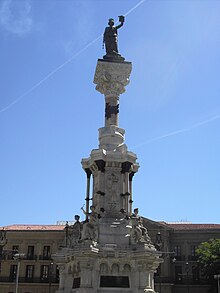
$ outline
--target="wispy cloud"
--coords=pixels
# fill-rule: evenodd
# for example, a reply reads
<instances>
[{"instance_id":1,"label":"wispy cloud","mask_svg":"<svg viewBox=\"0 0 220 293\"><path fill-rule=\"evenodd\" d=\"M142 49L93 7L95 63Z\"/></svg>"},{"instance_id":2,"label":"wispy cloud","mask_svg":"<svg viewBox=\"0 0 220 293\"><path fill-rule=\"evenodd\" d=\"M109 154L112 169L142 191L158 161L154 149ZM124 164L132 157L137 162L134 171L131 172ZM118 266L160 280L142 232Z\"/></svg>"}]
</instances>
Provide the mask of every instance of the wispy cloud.
<instances>
[{"instance_id":1,"label":"wispy cloud","mask_svg":"<svg viewBox=\"0 0 220 293\"><path fill-rule=\"evenodd\" d=\"M159 141L168 137L174 136L183 133L188 132L194 129L210 123L216 120L219 120L220 118L220 114L213 116L207 119L196 123L186 128L184 128L174 131L167 133L157 137L152 138L135 146L132 147L134 148L138 148L155 142Z\"/></svg>"},{"instance_id":2,"label":"wispy cloud","mask_svg":"<svg viewBox=\"0 0 220 293\"><path fill-rule=\"evenodd\" d=\"M43 83L46 81L57 72L63 68L66 65L78 57L81 53L85 51L103 36L101 34L98 36L90 42L86 44L83 48L79 50L74 54L67 60L63 63L57 67L48 74L42 79L27 90L22 94L19 96L6 106L4 108L0 109L0 114L8 110L23 99L26 96L32 92L37 88ZM127 12L126 12L125 16L129 14L141 4L144 2L145 2L145 0L141 0L140 2ZM3 2L10 2L10 4L12 0L6 0ZM1 16L1 7L0 9L0 18Z\"/></svg>"},{"instance_id":3,"label":"wispy cloud","mask_svg":"<svg viewBox=\"0 0 220 293\"><path fill-rule=\"evenodd\" d=\"M31 31L31 30L33 26L33 21L31 15L31 4L30 0L17 1L9 0L2 0L1 4L0 5L0 27L5 30L16 35L23 36Z\"/></svg>"},{"instance_id":4,"label":"wispy cloud","mask_svg":"<svg viewBox=\"0 0 220 293\"><path fill-rule=\"evenodd\" d=\"M94 21L92 21L94 17L94 6L92 2L76 1L77 2L72 1L72 8L70 16L71 16L69 26L71 29L71 34L69 30L69 32L68 36L65 36L65 39L61 40L61 43L67 56L69 56L73 55L75 51L85 44L94 36L94 32L93 25ZM90 25L87 24L90 23Z\"/></svg>"}]
</instances>

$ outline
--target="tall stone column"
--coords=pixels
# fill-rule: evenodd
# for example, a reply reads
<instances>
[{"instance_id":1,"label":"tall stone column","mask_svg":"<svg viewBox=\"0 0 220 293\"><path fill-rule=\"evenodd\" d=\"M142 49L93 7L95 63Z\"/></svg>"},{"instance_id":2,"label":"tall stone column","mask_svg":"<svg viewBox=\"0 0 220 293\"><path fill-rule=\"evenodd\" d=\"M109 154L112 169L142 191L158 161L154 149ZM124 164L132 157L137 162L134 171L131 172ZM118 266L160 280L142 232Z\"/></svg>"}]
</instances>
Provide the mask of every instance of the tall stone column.
<instances>
[{"instance_id":1,"label":"tall stone column","mask_svg":"<svg viewBox=\"0 0 220 293\"><path fill-rule=\"evenodd\" d=\"M96 90L105 95L105 127L99 129L99 136L100 148L103 148L107 150L114 150L114 148L119 146L123 144L124 140L124 130L118 127L119 100L119 95L125 92L125 86L129 83L129 79L132 68L131 62L110 62L99 59L97 65L95 73L94 82L96 85Z\"/></svg>"}]
</instances>

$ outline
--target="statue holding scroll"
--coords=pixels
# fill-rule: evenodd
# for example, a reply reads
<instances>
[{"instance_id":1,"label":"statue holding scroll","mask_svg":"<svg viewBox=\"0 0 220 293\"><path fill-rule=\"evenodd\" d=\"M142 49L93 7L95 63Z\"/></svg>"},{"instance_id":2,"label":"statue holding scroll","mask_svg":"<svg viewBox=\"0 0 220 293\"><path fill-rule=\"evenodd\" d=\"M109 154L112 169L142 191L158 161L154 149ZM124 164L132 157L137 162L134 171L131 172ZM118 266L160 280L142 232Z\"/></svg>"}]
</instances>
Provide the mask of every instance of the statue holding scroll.
<instances>
[{"instance_id":1,"label":"statue holding scroll","mask_svg":"<svg viewBox=\"0 0 220 293\"><path fill-rule=\"evenodd\" d=\"M103 58L104 59L115 60L120 61L124 61L124 58L119 54L118 49L118 34L117 30L123 26L124 22L124 16L119 16L119 20L120 24L116 26L114 26L114 19L112 18L110 18L108 24L109 26L105 28L105 30L103 38L103 45L105 45L106 53L105 57L104 55Z\"/></svg>"}]
</instances>

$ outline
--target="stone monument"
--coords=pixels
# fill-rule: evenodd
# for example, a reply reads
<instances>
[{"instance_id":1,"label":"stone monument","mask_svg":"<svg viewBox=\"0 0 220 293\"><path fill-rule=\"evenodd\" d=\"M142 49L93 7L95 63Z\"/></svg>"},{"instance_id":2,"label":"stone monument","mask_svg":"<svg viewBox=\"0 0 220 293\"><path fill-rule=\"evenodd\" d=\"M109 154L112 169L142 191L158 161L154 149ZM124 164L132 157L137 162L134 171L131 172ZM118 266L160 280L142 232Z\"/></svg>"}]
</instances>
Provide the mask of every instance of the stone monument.
<instances>
[{"instance_id":1,"label":"stone monument","mask_svg":"<svg viewBox=\"0 0 220 293\"><path fill-rule=\"evenodd\" d=\"M111 37L104 36L106 47L106 54L102 59L98 59L94 79L97 91L104 95L105 101L105 125L99 129L99 148L91 151L90 157L82 160L82 166L86 174L87 181L85 207L81 209L85 215L85 220L80 223L78 214L74 217L76 221L73 226L66 225L66 237L63 247L52 257L58 265L60 273L60 280L58 293L67 293L74 292L81 293L128 292L133 293L154 292L154 272L162 261L160 257L160 252L156 250L143 224L137 208L133 210L133 200L132 181L139 168L136 155L128 150L124 140L125 130L119 127L118 117L119 113L119 96L125 92L125 87L128 85L133 63L125 61L118 52L116 36L118 27L113 27L111 18L109 22L110 28L105 30L105 34L110 33ZM124 17L120 16L121 26L124 22Z\"/></svg>"}]
</instances>

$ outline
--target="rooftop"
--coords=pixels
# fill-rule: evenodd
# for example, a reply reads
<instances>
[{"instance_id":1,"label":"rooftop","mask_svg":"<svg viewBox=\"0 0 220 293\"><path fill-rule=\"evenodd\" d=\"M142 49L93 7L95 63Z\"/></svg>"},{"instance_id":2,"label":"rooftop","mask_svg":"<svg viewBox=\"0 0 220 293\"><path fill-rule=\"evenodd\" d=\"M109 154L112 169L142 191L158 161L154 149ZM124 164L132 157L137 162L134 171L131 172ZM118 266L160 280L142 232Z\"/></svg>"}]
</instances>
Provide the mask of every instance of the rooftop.
<instances>
[{"instance_id":1,"label":"rooftop","mask_svg":"<svg viewBox=\"0 0 220 293\"><path fill-rule=\"evenodd\" d=\"M3 228L7 231L60 231L64 230L65 226L66 225L46 225L18 224L12 224L14 225L9 225L4 227L0 227L0 230L4 229ZM220 230L220 224L198 224L200 223L195 224L184 222L158 222L169 227L175 230L214 230L212 229Z\"/></svg>"},{"instance_id":2,"label":"rooftop","mask_svg":"<svg viewBox=\"0 0 220 293\"><path fill-rule=\"evenodd\" d=\"M3 230L10 231L44 231L62 231L65 227L65 225L35 225L29 224L31 225L25 224L12 224L14 225L9 225L4 227L0 227L0 230L5 229Z\"/></svg>"},{"instance_id":3,"label":"rooftop","mask_svg":"<svg viewBox=\"0 0 220 293\"><path fill-rule=\"evenodd\" d=\"M197 223L191 224L193 223L189 223L183 222L185 223L178 222L180 223L175 222L173 223L168 223L164 222L164 224L168 225L168 227L173 228L175 230L208 230L219 229L220 231L220 224L203 224Z\"/></svg>"}]
</instances>

